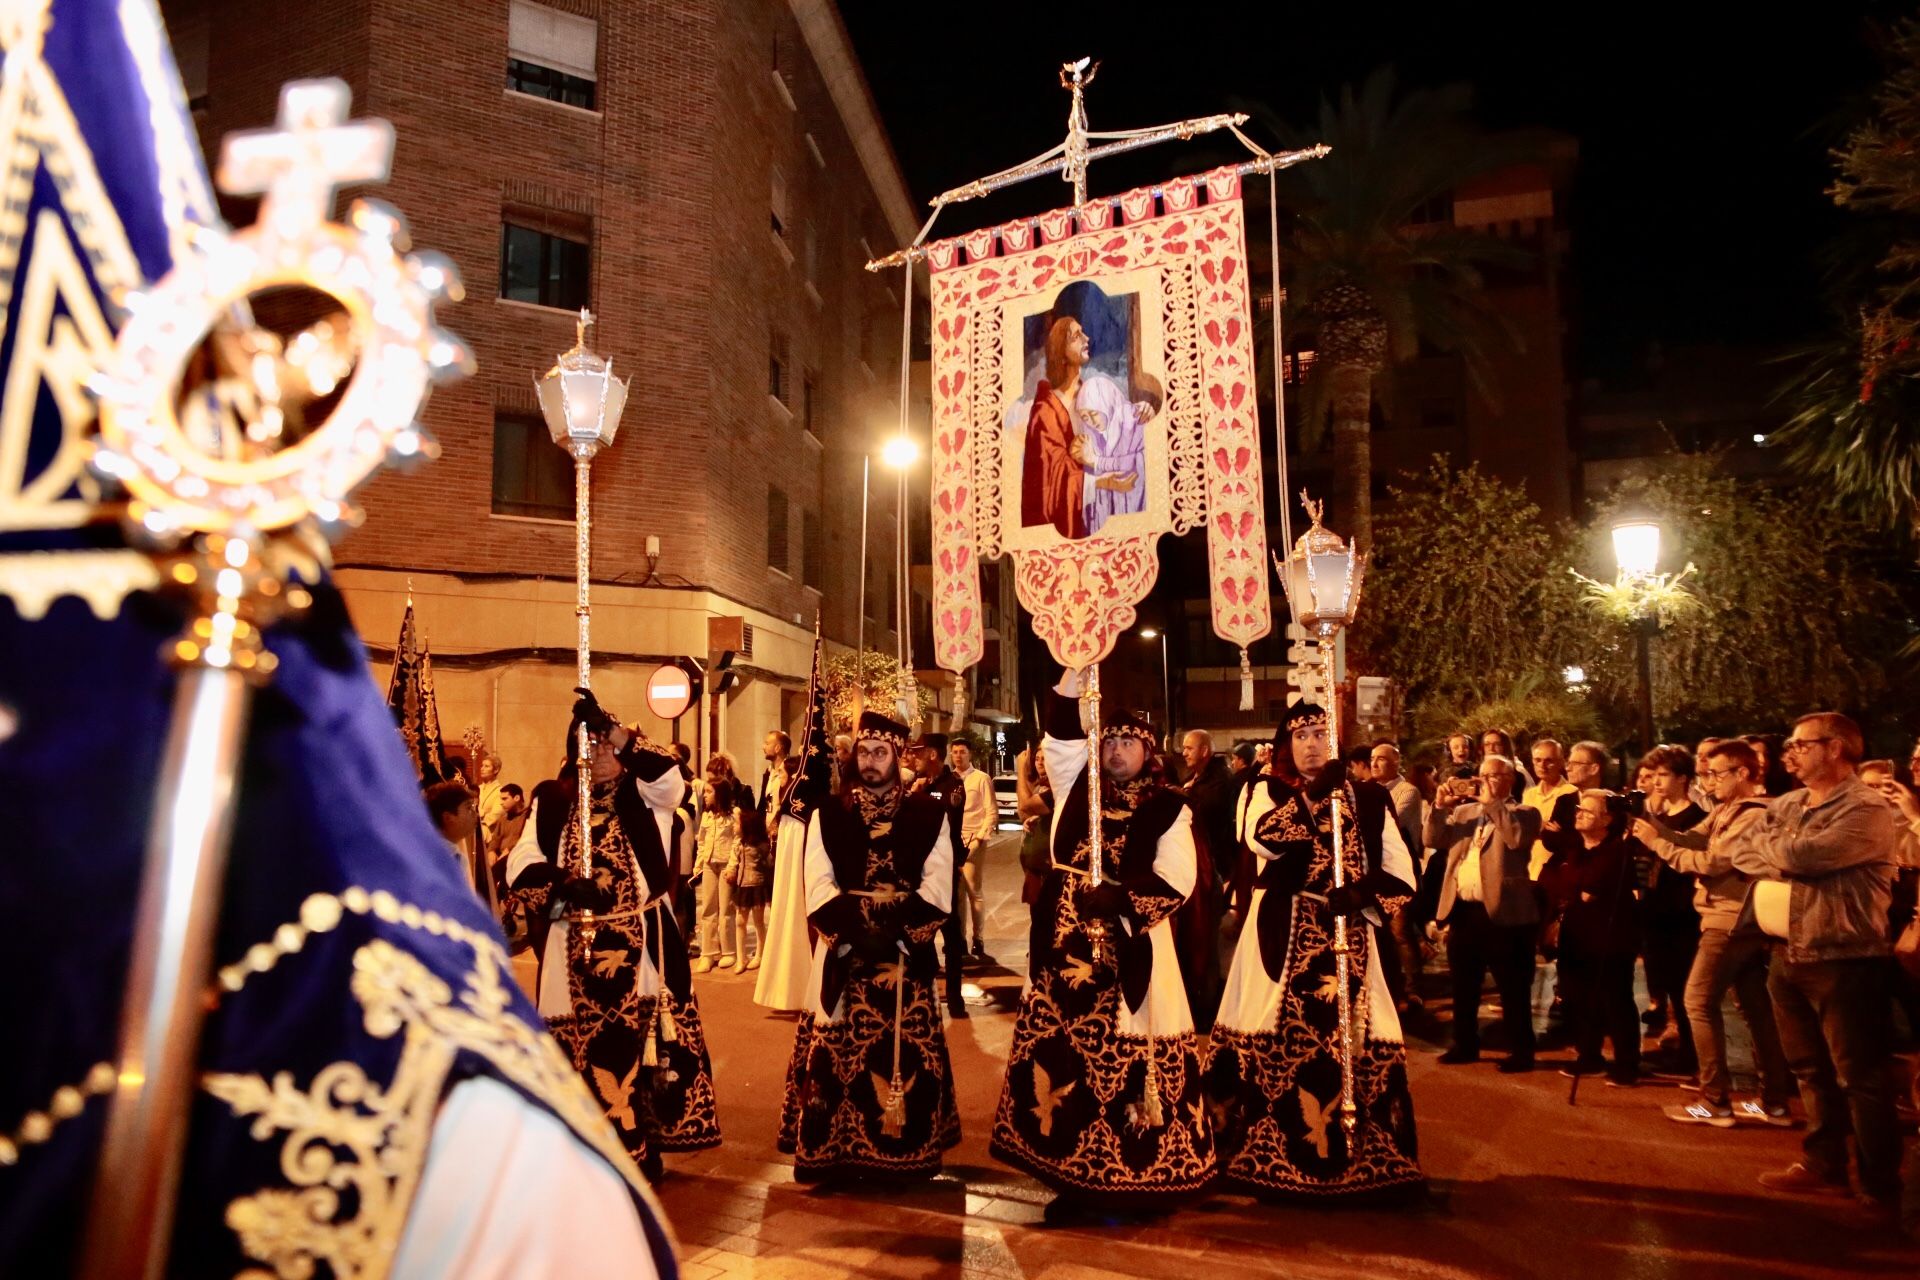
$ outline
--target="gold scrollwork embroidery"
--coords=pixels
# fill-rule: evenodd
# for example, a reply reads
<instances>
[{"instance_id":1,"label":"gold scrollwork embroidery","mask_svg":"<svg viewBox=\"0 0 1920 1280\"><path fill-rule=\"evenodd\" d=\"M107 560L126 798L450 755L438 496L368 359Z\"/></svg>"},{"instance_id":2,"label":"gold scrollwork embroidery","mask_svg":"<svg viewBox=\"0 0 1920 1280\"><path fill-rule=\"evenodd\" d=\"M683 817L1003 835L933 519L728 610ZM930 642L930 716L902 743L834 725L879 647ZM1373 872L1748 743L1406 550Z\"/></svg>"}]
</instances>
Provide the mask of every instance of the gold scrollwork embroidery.
<instances>
[{"instance_id":1,"label":"gold scrollwork embroidery","mask_svg":"<svg viewBox=\"0 0 1920 1280\"><path fill-rule=\"evenodd\" d=\"M225 1217L247 1255L272 1269L243 1272L243 1280L307 1280L322 1263L340 1280L371 1280L386 1273L419 1181L448 1072L461 1049L480 1054L508 1081L544 1103L622 1175L663 1226L666 1219L577 1072L550 1037L506 1013L512 997L502 975L506 956L494 938L381 892L352 887L337 895L315 894L303 902L298 922L289 922L220 971L218 989L224 997L303 949L311 935L332 931L346 915L366 915L462 942L473 951L473 964L456 1001L454 989L403 947L381 937L362 944L354 954L351 987L369 1033L381 1039L404 1036L399 1064L384 1088L351 1060L328 1064L302 1089L286 1071L274 1075L209 1073L202 1084L241 1117L252 1117L251 1136L264 1142L284 1133L279 1164L290 1188L265 1188L232 1201Z\"/></svg>"}]
</instances>

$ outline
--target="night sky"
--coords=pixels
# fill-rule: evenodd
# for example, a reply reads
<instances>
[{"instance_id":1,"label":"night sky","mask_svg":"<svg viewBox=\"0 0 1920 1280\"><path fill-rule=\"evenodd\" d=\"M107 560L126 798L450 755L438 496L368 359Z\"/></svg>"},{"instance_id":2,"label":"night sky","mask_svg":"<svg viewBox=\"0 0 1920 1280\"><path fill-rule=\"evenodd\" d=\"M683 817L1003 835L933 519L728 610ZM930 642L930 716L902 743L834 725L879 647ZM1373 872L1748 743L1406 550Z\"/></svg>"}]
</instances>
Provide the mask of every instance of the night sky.
<instances>
[{"instance_id":1,"label":"night sky","mask_svg":"<svg viewBox=\"0 0 1920 1280\"><path fill-rule=\"evenodd\" d=\"M915 201L1041 152L1064 136L1067 96L1055 79L1060 62L1091 54L1104 63L1088 95L1091 128L1131 128L1262 103L1299 127L1310 124L1321 96L1390 64L1407 85L1471 84L1481 122L1493 129L1544 126L1574 135L1581 147L1570 216L1575 376L1608 378L1637 363L1650 342L1776 345L1815 335L1825 324L1822 254L1847 217L1823 193L1833 174L1826 152L1856 116L1879 74L1872 24L1907 11L1906 6L1856 3L1794 4L1779 22L1757 7L1626 4L1579 6L1576 18L1558 6L1433 5L1403 13L1377 4L1203 3L1173 0L1154 6L903 6L895 0L842 0L843 11ZM1177 142L1092 167L1090 189L1108 193L1222 162L1227 150ZM1067 187L1048 176L942 214L936 237L1068 203Z\"/></svg>"}]
</instances>

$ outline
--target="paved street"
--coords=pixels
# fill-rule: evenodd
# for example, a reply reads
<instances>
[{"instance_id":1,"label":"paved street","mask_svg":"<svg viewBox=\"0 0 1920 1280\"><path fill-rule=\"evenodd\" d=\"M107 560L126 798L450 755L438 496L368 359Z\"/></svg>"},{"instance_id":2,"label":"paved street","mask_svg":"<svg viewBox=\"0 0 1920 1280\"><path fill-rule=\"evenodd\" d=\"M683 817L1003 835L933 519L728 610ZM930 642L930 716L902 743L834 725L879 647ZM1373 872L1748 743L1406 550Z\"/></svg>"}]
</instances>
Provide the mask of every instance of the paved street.
<instances>
[{"instance_id":1,"label":"paved street","mask_svg":"<svg viewBox=\"0 0 1920 1280\"><path fill-rule=\"evenodd\" d=\"M688 1277L952 1276L1076 1280L1115 1276L1181 1276L1198 1264L1208 1280L1261 1276L1911 1277L1920 1273L1920 1252L1863 1221L1849 1201L1777 1197L1756 1187L1755 1176L1796 1158L1798 1134L1779 1130L1680 1128L1657 1109L1683 1096L1669 1085L1610 1090L1584 1081L1576 1106L1568 1106L1568 1082L1550 1068L1518 1079L1496 1075L1491 1062L1447 1069L1436 1065L1437 1043L1416 1033L1408 1046L1423 1161L1434 1188L1429 1206L1411 1211L1273 1208L1240 1196L1216 1195L1163 1218L1113 1223L1049 1223L1044 1188L987 1158L986 1144L1024 964L1024 920L1014 842L1006 836L988 852L989 946L999 963L983 971L973 1016L947 1028L965 1134L940 1180L914 1189L829 1192L797 1186L773 1142L794 1022L766 1014L751 1002L753 973L698 978L727 1142L716 1151L670 1159L660 1194L673 1220Z\"/></svg>"}]
</instances>

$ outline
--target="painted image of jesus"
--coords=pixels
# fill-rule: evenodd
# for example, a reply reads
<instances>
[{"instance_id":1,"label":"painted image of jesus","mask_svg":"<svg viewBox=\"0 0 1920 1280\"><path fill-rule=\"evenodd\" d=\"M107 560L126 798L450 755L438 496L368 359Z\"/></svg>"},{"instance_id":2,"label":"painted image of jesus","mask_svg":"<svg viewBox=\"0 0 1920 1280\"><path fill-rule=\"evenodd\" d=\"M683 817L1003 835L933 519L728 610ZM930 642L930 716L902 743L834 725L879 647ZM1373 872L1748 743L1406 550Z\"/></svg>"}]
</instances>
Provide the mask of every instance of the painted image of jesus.
<instances>
[{"instance_id":1,"label":"painted image of jesus","mask_svg":"<svg viewBox=\"0 0 1920 1280\"><path fill-rule=\"evenodd\" d=\"M1077 540L1098 532L1109 517L1145 510L1144 425L1158 408L1152 399L1131 401L1121 384L1106 374L1087 368L1092 352L1090 339L1078 318L1065 314L1052 319L1046 330L1044 373L1026 407L1026 428L1021 509L1023 526L1052 525L1061 536Z\"/></svg>"}]
</instances>

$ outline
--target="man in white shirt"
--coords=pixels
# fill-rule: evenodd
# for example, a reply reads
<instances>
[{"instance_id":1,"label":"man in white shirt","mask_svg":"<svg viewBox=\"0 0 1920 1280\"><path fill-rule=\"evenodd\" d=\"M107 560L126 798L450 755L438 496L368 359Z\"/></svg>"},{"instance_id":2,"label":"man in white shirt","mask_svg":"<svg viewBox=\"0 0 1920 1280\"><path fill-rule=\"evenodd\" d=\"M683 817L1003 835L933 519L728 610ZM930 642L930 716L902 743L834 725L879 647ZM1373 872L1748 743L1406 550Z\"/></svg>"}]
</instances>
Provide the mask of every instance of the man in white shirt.
<instances>
[{"instance_id":1,"label":"man in white shirt","mask_svg":"<svg viewBox=\"0 0 1920 1280\"><path fill-rule=\"evenodd\" d=\"M1426 844L1447 854L1437 918L1445 924L1454 1000L1452 1046L1439 1060L1449 1065L1478 1061L1480 1049L1478 1017L1483 979L1491 969L1500 994L1510 1053L1498 1068L1508 1073L1532 1070L1534 1058L1531 1000L1538 908L1527 872L1527 854L1539 832L1539 812L1514 800L1515 767L1505 756L1485 756L1476 779L1452 779L1443 784L1427 822Z\"/></svg>"},{"instance_id":2,"label":"man in white shirt","mask_svg":"<svg viewBox=\"0 0 1920 1280\"><path fill-rule=\"evenodd\" d=\"M995 831L997 812L990 779L985 772L973 767L970 746L965 740L956 740L949 745L949 764L961 781L965 795L961 827L962 853L961 880L966 898L966 911L962 911L963 904L955 903L955 911L971 918L972 940L970 955L975 961L990 962L992 957L985 951L983 939L985 919L982 864L986 848Z\"/></svg>"}]
</instances>

